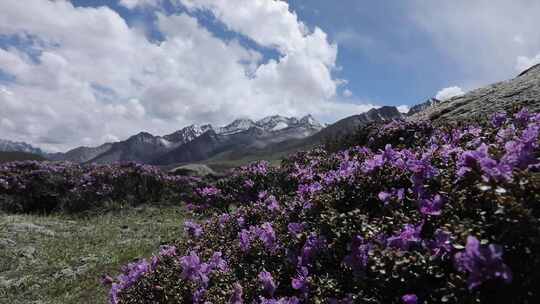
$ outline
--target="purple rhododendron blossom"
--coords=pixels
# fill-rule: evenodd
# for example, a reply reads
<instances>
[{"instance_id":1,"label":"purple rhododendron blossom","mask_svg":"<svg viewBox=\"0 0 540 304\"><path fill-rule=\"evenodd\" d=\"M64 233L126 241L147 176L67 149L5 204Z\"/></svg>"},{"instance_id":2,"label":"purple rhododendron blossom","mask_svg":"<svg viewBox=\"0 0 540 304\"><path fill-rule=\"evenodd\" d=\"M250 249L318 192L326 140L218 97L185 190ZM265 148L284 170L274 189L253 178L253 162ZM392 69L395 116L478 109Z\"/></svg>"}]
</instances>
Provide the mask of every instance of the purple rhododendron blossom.
<instances>
[{"instance_id":1,"label":"purple rhododendron blossom","mask_svg":"<svg viewBox=\"0 0 540 304\"><path fill-rule=\"evenodd\" d=\"M268 209L268 210L273 211L279 211L280 207L278 202L275 196L271 195L266 198L265 202Z\"/></svg>"},{"instance_id":2,"label":"purple rhododendron blossom","mask_svg":"<svg viewBox=\"0 0 540 304\"><path fill-rule=\"evenodd\" d=\"M507 116L505 112L497 112L492 115L490 120L493 127L498 128L499 128L506 122Z\"/></svg>"},{"instance_id":3,"label":"purple rhododendron blossom","mask_svg":"<svg viewBox=\"0 0 540 304\"><path fill-rule=\"evenodd\" d=\"M309 289L309 277L308 279L309 272L307 268L305 267L301 267L297 274L297 276L292 279L291 285L293 289L298 290L304 294L305 295L308 293Z\"/></svg>"},{"instance_id":4,"label":"purple rhododendron blossom","mask_svg":"<svg viewBox=\"0 0 540 304\"><path fill-rule=\"evenodd\" d=\"M248 252L251 247L251 238L250 231L246 230L247 229L242 229L240 233L238 234L240 247L243 252Z\"/></svg>"},{"instance_id":5,"label":"purple rhododendron blossom","mask_svg":"<svg viewBox=\"0 0 540 304\"><path fill-rule=\"evenodd\" d=\"M266 249L272 252L274 252L277 248L277 240L275 232L271 224L272 223L267 222L263 223L259 229L256 229L256 233L258 237L263 243Z\"/></svg>"},{"instance_id":6,"label":"purple rhododendron blossom","mask_svg":"<svg viewBox=\"0 0 540 304\"><path fill-rule=\"evenodd\" d=\"M288 230L291 235L296 236L302 233L304 229L304 225L301 223L289 223L288 226Z\"/></svg>"},{"instance_id":7,"label":"purple rhododendron blossom","mask_svg":"<svg viewBox=\"0 0 540 304\"><path fill-rule=\"evenodd\" d=\"M445 231L441 229L437 229L434 234L434 240L429 240L425 242L426 246L431 252L432 256L440 258L444 258L452 252L451 235L450 233Z\"/></svg>"},{"instance_id":8,"label":"purple rhododendron blossom","mask_svg":"<svg viewBox=\"0 0 540 304\"><path fill-rule=\"evenodd\" d=\"M442 197L438 194L431 198L425 198L421 200L420 205L420 210L422 214L427 215L440 215L442 211L442 208L444 204Z\"/></svg>"},{"instance_id":9,"label":"purple rhododendron blossom","mask_svg":"<svg viewBox=\"0 0 540 304\"><path fill-rule=\"evenodd\" d=\"M344 258L344 263L351 267L356 275L362 275L367 267L369 259L369 253L373 246L369 243L366 243L364 239L358 235L354 237L350 246L351 253Z\"/></svg>"},{"instance_id":10,"label":"purple rhododendron blossom","mask_svg":"<svg viewBox=\"0 0 540 304\"><path fill-rule=\"evenodd\" d=\"M221 192L222 191L214 187L210 186L211 187L205 187L199 190L201 196L206 197L211 197L219 195Z\"/></svg>"},{"instance_id":11,"label":"purple rhododendron blossom","mask_svg":"<svg viewBox=\"0 0 540 304\"><path fill-rule=\"evenodd\" d=\"M182 272L181 275L182 279L188 280L205 285L208 283L208 274L210 270L209 265L205 263L201 263L200 259L195 251L191 251L189 255L180 258L180 264L182 268Z\"/></svg>"},{"instance_id":12,"label":"purple rhododendron blossom","mask_svg":"<svg viewBox=\"0 0 540 304\"><path fill-rule=\"evenodd\" d=\"M184 230L190 235L196 238L198 238L202 235L203 231L202 226L192 221L185 221L184 224Z\"/></svg>"},{"instance_id":13,"label":"purple rhododendron blossom","mask_svg":"<svg viewBox=\"0 0 540 304\"><path fill-rule=\"evenodd\" d=\"M247 179L244 183L244 186L247 188L253 188L255 184L251 179Z\"/></svg>"},{"instance_id":14,"label":"purple rhododendron blossom","mask_svg":"<svg viewBox=\"0 0 540 304\"><path fill-rule=\"evenodd\" d=\"M421 241L420 234L423 224L416 226L410 224L406 224L404 228L399 235L391 237L387 239L388 246L400 249L404 251L409 250L412 245L416 244Z\"/></svg>"},{"instance_id":15,"label":"purple rhododendron blossom","mask_svg":"<svg viewBox=\"0 0 540 304\"><path fill-rule=\"evenodd\" d=\"M302 248L298 263L301 266L307 266L311 263L314 256L320 251L326 247L326 239L320 237L315 234L311 234L307 239L303 247Z\"/></svg>"},{"instance_id":16,"label":"purple rhododendron blossom","mask_svg":"<svg viewBox=\"0 0 540 304\"><path fill-rule=\"evenodd\" d=\"M465 251L456 253L455 258L455 262L456 268L460 271L470 273L467 281L468 287L471 290L476 288L486 281L497 278L502 279L505 283L510 283L512 279L512 275L508 266L504 263L502 258L503 252L501 247L497 245L491 244L487 246L481 246L479 240L473 236L468 236Z\"/></svg>"},{"instance_id":17,"label":"purple rhododendron blossom","mask_svg":"<svg viewBox=\"0 0 540 304\"><path fill-rule=\"evenodd\" d=\"M147 272L151 271L151 266L145 259L137 261L139 262L130 263L122 268L122 273L116 279L117 283L112 283L111 289L109 295L109 302L112 304L117 304L119 300L119 295L121 291L132 286L134 284Z\"/></svg>"},{"instance_id":18,"label":"purple rhododendron blossom","mask_svg":"<svg viewBox=\"0 0 540 304\"><path fill-rule=\"evenodd\" d=\"M215 252L209 261L209 267L212 269L216 269L223 272L227 272L229 270L228 267L227 263L222 257L222 253L218 251L219 252Z\"/></svg>"},{"instance_id":19,"label":"purple rhododendron blossom","mask_svg":"<svg viewBox=\"0 0 540 304\"><path fill-rule=\"evenodd\" d=\"M262 288L265 293L271 297L273 296L275 291L277 287L276 283L275 283L271 273L264 270L263 271L259 273L258 278L262 285Z\"/></svg>"},{"instance_id":20,"label":"purple rhododendron blossom","mask_svg":"<svg viewBox=\"0 0 540 304\"><path fill-rule=\"evenodd\" d=\"M407 294L402 297L402 302L405 304L417 304L418 302L418 297L414 294Z\"/></svg>"},{"instance_id":21,"label":"purple rhododendron blossom","mask_svg":"<svg viewBox=\"0 0 540 304\"><path fill-rule=\"evenodd\" d=\"M229 304L242 304L244 303L243 298L243 289L240 283L235 283L233 287L233 294L232 294L230 299L229 300Z\"/></svg>"}]
</instances>

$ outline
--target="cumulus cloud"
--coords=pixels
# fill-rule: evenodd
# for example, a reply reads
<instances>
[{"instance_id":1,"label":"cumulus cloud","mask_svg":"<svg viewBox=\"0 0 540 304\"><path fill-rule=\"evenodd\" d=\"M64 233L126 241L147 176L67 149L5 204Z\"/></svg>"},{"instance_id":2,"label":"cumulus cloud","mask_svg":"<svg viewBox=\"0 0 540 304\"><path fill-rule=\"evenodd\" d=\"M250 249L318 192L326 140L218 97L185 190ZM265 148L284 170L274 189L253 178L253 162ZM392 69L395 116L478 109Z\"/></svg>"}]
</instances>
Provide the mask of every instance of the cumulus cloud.
<instances>
[{"instance_id":1,"label":"cumulus cloud","mask_svg":"<svg viewBox=\"0 0 540 304\"><path fill-rule=\"evenodd\" d=\"M465 93L461 88L456 86L451 86L453 87L448 87L441 90L436 94L435 98L439 100L443 101L465 94Z\"/></svg>"},{"instance_id":2,"label":"cumulus cloud","mask_svg":"<svg viewBox=\"0 0 540 304\"><path fill-rule=\"evenodd\" d=\"M344 97L349 98L353 96L353 92L351 90L347 89L345 89L342 94L343 94Z\"/></svg>"},{"instance_id":3,"label":"cumulus cloud","mask_svg":"<svg viewBox=\"0 0 540 304\"><path fill-rule=\"evenodd\" d=\"M372 105L340 102L336 92L343 81L335 78L332 73L336 66L337 46L329 42L325 32L318 28L311 29L304 25L283 1L242 0L226 1L199 1L177 0L191 11L208 11L231 30L239 33L263 47L276 50L280 55L272 60L237 41L218 37L202 25L193 15L179 12L169 15L155 9L155 26L164 38L160 42L150 41L142 31L130 27L120 15L108 7L76 7L68 1L0 0L0 35L15 37L24 42L25 47L0 47L0 70L16 80L7 83L0 93L0 118L3 122L0 137L26 141L53 150L62 150L79 145L97 145L107 141L124 138L140 131L163 135L191 123L205 123L224 124L238 117L258 118L270 114L299 115L311 113L323 120L330 120L368 110ZM134 1L122 0L122 4L129 8L152 5L161 1Z\"/></svg>"}]
</instances>

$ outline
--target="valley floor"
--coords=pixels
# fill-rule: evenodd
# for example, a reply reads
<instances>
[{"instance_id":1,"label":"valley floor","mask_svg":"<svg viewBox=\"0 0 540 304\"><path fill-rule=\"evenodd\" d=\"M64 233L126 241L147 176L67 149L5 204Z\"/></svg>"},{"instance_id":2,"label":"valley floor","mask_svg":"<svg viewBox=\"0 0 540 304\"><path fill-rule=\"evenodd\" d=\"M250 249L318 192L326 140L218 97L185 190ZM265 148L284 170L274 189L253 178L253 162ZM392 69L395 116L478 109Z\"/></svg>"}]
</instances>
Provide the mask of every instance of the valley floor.
<instances>
[{"instance_id":1,"label":"valley floor","mask_svg":"<svg viewBox=\"0 0 540 304\"><path fill-rule=\"evenodd\" d=\"M99 277L105 273L116 274L121 266L137 258L150 256L163 243L177 238L182 233L183 211L180 207L148 207L130 208L105 214L80 218L63 216L7 215L0 214L0 303L63 303L106 303L107 289L100 286Z\"/></svg>"}]
</instances>

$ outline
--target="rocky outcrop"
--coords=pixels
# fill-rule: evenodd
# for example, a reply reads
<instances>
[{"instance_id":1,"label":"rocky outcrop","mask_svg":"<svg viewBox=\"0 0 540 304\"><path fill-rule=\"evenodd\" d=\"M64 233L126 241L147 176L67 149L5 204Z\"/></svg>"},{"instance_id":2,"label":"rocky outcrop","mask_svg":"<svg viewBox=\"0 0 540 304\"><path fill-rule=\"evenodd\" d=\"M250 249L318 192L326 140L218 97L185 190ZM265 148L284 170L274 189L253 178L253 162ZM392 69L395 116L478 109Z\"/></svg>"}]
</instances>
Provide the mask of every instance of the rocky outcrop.
<instances>
[{"instance_id":1,"label":"rocky outcrop","mask_svg":"<svg viewBox=\"0 0 540 304\"><path fill-rule=\"evenodd\" d=\"M536 65L525 71L516 78L490 85L486 87L474 90L464 95L450 99L430 108L410 116L411 120L419 120L428 119L436 123L471 120L483 116L489 115L498 111L508 111L514 108L519 108L526 107L534 111L540 111L540 65Z\"/></svg>"}]
</instances>

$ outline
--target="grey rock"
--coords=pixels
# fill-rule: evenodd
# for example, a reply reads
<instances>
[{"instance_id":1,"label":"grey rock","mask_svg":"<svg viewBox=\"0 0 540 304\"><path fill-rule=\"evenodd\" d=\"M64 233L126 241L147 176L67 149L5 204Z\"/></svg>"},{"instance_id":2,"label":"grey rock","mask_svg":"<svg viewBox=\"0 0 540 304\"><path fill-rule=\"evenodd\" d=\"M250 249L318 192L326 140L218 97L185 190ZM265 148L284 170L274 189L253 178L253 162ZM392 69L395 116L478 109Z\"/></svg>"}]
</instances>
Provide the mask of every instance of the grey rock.
<instances>
[{"instance_id":1,"label":"grey rock","mask_svg":"<svg viewBox=\"0 0 540 304\"><path fill-rule=\"evenodd\" d=\"M464 95L452 98L446 101L440 103L435 106L410 116L410 120L430 120L436 123L459 121L464 121L487 116L499 111L507 111L517 108L527 107L532 111L540 111L540 65L536 65L525 71L515 78L471 91Z\"/></svg>"},{"instance_id":2,"label":"grey rock","mask_svg":"<svg viewBox=\"0 0 540 304\"><path fill-rule=\"evenodd\" d=\"M169 171L171 173L176 175L191 176L195 176L202 177L210 175L218 175L216 172L206 165L200 164L187 164L189 165L180 166L173 169Z\"/></svg>"}]
</instances>

